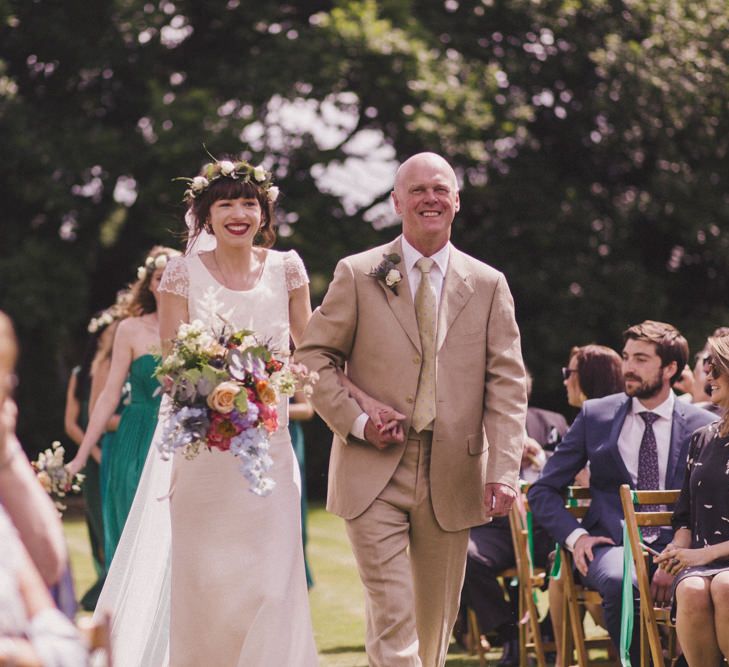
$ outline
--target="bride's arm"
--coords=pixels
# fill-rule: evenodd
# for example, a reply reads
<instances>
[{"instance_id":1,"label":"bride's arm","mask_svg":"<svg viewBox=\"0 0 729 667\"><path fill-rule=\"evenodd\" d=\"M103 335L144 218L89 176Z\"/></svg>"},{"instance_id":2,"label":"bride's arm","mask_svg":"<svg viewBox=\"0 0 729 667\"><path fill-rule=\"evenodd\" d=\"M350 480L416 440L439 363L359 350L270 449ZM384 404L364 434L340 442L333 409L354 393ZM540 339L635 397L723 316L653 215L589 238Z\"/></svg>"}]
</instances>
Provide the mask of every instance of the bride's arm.
<instances>
[{"instance_id":1,"label":"bride's arm","mask_svg":"<svg viewBox=\"0 0 729 667\"><path fill-rule=\"evenodd\" d=\"M402 434L402 427L400 422L406 419L406 416L371 396L355 385L347 375L339 368L338 373L339 380L359 405L362 410L369 418L378 431L383 432L390 431L392 435Z\"/></svg>"},{"instance_id":2,"label":"bride's arm","mask_svg":"<svg viewBox=\"0 0 729 667\"><path fill-rule=\"evenodd\" d=\"M290 333L295 345L298 346L301 340L312 313L308 282L302 285L289 291L289 317Z\"/></svg>"},{"instance_id":3,"label":"bride's arm","mask_svg":"<svg viewBox=\"0 0 729 667\"><path fill-rule=\"evenodd\" d=\"M181 323L189 321L188 301L187 298L176 293L159 290L159 297L158 305L159 317L159 331L161 343L162 353L165 356L170 353L172 346L172 340L176 335L179 327Z\"/></svg>"}]
</instances>

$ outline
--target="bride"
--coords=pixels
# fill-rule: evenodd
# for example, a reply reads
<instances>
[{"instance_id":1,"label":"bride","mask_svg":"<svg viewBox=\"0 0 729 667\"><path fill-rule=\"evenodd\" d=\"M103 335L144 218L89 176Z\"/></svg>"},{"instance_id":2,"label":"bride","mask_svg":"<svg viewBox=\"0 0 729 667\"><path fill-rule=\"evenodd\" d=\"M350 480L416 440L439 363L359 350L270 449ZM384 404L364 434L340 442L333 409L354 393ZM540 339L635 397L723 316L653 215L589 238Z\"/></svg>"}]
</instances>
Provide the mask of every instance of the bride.
<instances>
[{"instance_id":1,"label":"bride","mask_svg":"<svg viewBox=\"0 0 729 667\"><path fill-rule=\"evenodd\" d=\"M309 610L300 527L300 478L288 433L286 398L279 403L279 428L269 441L274 464L268 474L276 482L273 492L264 498L252 493L239 468L239 461L229 452L203 450L193 461L177 454L170 463L161 461L156 446L161 433L158 427L134 506L96 612L112 614L115 661L128 667L180 667L206 665L253 667L260 665L314 666L317 660ZM273 203L278 192L268 173L247 163L225 160L205 166L186 193L191 238L213 238L212 248L170 260L159 287L160 336L165 354L181 322L210 318L199 302L212 287L223 314L235 329L250 329L282 354L289 350L289 336L297 343L311 314L307 274L297 253L270 250L275 238L273 227Z\"/></svg>"}]
</instances>

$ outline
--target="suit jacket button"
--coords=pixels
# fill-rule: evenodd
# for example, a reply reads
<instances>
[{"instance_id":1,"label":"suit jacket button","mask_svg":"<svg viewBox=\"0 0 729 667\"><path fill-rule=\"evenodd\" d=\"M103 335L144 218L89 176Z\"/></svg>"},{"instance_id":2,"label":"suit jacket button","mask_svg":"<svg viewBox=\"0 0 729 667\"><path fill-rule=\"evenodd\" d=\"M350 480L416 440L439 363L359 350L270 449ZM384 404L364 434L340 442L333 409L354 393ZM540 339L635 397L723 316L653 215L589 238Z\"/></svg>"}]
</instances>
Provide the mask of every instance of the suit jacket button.
<instances>
[{"instance_id":1,"label":"suit jacket button","mask_svg":"<svg viewBox=\"0 0 729 667\"><path fill-rule=\"evenodd\" d=\"M406 402L411 404L415 401L414 400L412 396L408 396L406 399Z\"/></svg>"},{"instance_id":2,"label":"suit jacket button","mask_svg":"<svg viewBox=\"0 0 729 667\"><path fill-rule=\"evenodd\" d=\"M413 357L413 363L415 364L419 364L421 363L421 359L417 356Z\"/></svg>"}]
</instances>

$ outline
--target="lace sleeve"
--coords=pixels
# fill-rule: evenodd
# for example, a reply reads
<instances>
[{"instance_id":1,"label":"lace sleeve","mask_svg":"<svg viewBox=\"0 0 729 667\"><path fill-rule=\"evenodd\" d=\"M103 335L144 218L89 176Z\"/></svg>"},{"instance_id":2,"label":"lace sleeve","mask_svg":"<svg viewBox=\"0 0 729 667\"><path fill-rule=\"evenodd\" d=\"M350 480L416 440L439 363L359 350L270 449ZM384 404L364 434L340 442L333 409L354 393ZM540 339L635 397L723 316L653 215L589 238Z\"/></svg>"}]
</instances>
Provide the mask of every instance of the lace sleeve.
<instances>
[{"instance_id":1,"label":"lace sleeve","mask_svg":"<svg viewBox=\"0 0 729 667\"><path fill-rule=\"evenodd\" d=\"M185 256L172 257L166 266L159 285L159 291L178 295L187 298L189 291L189 275Z\"/></svg>"},{"instance_id":2,"label":"lace sleeve","mask_svg":"<svg viewBox=\"0 0 729 667\"><path fill-rule=\"evenodd\" d=\"M293 249L285 253L283 257L286 283L288 291L298 288L308 283L309 279L303 262L298 254Z\"/></svg>"}]
</instances>

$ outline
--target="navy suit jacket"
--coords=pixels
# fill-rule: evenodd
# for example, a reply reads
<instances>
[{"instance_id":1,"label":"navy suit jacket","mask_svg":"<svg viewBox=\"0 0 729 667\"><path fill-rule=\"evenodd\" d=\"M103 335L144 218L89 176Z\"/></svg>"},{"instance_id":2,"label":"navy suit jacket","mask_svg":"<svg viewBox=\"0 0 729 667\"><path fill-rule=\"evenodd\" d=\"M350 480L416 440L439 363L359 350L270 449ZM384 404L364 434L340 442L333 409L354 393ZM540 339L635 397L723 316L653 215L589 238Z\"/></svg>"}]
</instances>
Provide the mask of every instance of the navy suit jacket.
<instances>
[{"instance_id":1,"label":"navy suit jacket","mask_svg":"<svg viewBox=\"0 0 729 667\"><path fill-rule=\"evenodd\" d=\"M622 525L623 515L619 493L621 484L634 485L618 449L618 439L626 416L631 406L631 399L623 393L585 401L581 411L545 466L541 476L531 487L528 493L528 501L536 519L561 545L573 530L581 526L592 535L608 536L618 545L622 543ZM698 428L716 420L716 415L680 400L675 400L670 445L665 485L667 489L681 489L685 472L690 436ZM590 466L591 504L581 524L564 507L563 493L589 460Z\"/></svg>"}]
</instances>

